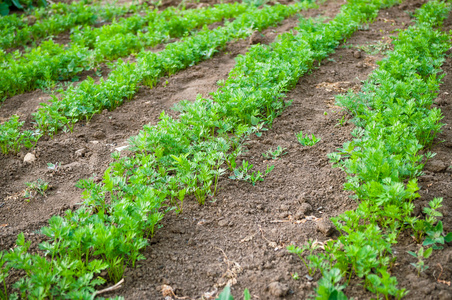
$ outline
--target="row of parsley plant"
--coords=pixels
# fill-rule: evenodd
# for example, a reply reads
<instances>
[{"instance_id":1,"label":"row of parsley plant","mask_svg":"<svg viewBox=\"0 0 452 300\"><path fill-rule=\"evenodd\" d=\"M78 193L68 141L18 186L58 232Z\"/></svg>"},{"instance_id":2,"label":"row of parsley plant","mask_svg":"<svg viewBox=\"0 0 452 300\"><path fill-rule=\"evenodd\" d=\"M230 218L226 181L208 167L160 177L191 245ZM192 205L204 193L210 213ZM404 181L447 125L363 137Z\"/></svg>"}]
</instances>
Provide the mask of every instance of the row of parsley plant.
<instances>
[{"instance_id":1,"label":"row of parsley plant","mask_svg":"<svg viewBox=\"0 0 452 300\"><path fill-rule=\"evenodd\" d=\"M104 21L108 21L132 11L137 11L138 6L134 5L121 6L113 4L102 5L94 3L90 0L83 0L68 4L60 2L51 4L50 6L37 8L28 15L20 15L14 14L0 18L0 50L25 45L30 42L35 42L39 40L62 32L80 25L90 25ZM0 52L3 56L7 54L2 50Z\"/></svg>"},{"instance_id":2,"label":"row of parsley plant","mask_svg":"<svg viewBox=\"0 0 452 300\"><path fill-rule=\"evenodd\" d=\"M345 190L353 191L358 207L354 210L347 211L331 219L340 233L339 239L327 241L321 253L312 255L312 243L301 248L290 246L289 251L303 257L304 249L311 253L304 260L307 267L313 272L320 271L323 275L316 290L317 299L346 299L343 289L349 284L353 275L359 280L363 287L376 295L377 299L394 297L399 299L408 294L407 289L397 289L397 279L390 273L397 258L392 248L401 232L411 233L417 242L439 248L447 241L452 241L452 234L444 235L441 222L436 219L442 214L436 210L441 206L442 198L436 198L429 203L429 207L424 208L425 218L419 218L412 215L415 199L419 197L417 179L421 175L425 160L433 156L429 151L423 154L423 149L431 145L435 136L441 129L441 111L437 108L431 108L443 76L440 68L446 52L451 46L449 35L436 29L448 15L451 6L445 2L434 0L423 5L415 14L416 24L401 32L394 42L394 50L387 53L387 57L379 62L379 69L373 72L365 82L360 93L350 93L337 97L337 103L353 114L356 127L352 133L354 140L345 143L339 152L329 154L330 160L348 174Z\"/></svg>"},{"instance_id":3,"label":"row of parsley plant","mask_svg":"<svg viewBox=\"0 0 452 300\"><path fill-rule=\"evenodd\" d=\"M55 80L67 80L83 71L96 68L101 63L131 54L150 46L154 46L171 38L181 37L194 29L242 14L248 7L244 4L221 4L212 7L188 10L181 10L171 7L161 12L156 9L146 11L145 16L137 14L98 28L92 27L86 27L74 30L72 37L73 42L68 46L56 43L52 40L46 41L39 46L26 53L12 53L5 57L0 65L0 77L4 79L0 83L0 98L9 97L39 88L53 86Z\"/></svg>"}]
</instances>

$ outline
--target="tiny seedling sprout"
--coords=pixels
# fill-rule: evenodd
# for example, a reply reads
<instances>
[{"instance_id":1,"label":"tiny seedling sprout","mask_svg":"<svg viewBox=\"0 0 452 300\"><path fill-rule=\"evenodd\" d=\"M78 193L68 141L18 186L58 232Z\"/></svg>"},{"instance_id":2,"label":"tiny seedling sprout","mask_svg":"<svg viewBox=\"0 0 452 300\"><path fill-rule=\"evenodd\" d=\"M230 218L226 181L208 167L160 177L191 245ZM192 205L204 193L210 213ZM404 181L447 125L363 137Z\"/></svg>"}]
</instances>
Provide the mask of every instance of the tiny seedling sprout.
<instances>
[{"instance_id":1,"label":"tiny seedling sprout","mask_svg":"<svg viewBox=\"0 0 452 300\"><path fill-rule=\"evenodd\" d=\"M296 136L301 145L306 146L313 146L318 143L321 139L316 137L313 133L310 138L307 134L304 137L302 131L300 131L300 132L296 134Z\"/></svg>"}]
</instances>

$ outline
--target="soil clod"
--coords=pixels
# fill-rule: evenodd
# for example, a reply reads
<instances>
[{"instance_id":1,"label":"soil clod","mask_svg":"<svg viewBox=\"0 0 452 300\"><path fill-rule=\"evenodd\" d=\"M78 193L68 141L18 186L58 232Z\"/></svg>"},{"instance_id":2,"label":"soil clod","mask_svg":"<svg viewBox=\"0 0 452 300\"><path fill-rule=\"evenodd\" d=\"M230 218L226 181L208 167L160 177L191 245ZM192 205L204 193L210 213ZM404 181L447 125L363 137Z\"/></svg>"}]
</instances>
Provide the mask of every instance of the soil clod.
<instances>
[{"instance_id":1,"label":"soil clod","mask_svg":"<svg viewBox=\"0 0 452 300\"><path fill-rule=\"evenodd\" d=\"M445 163L440 160L435 160L437 159L429 161L428 161L425 166L425 169L429 171L437 173L442 172L445 170L446 170L447 166Z\"/></svg>"},{"instance_id":2,"label":"soil clod","mask_svg":"<svg viewBox=\"0 0 452 300\"><path fill-rule=\"evenodd\" d=\"M335 228L332 222L328 219L322 219L317 221L317 230L326 236L330 236L334 233L335 229Z\"/></svg>"},{"instance_id":3,"label":"soil clod","mask_svg":"<svg viewBox=\"0 0 452 300\"><path fill-rule=\"evenodd\" d=\"M309 215L312 211L312 206L308 203L303 203L297 211L295 215L296 220L297 219L301 219L305 216Z\"/></svg>"},{"instance_id":4,"label":"soil clod","mask_svg":"<svg viewBox=\"0 0 452 300\"><path fill-rule=\"evenodd\" d=\"M289 286L286 284L285 284L278 282L273 282L269 284L268 289L269 293L274 296L279 297L283 297L287 295L289 291Z\"/></svg>"}]
</instances>

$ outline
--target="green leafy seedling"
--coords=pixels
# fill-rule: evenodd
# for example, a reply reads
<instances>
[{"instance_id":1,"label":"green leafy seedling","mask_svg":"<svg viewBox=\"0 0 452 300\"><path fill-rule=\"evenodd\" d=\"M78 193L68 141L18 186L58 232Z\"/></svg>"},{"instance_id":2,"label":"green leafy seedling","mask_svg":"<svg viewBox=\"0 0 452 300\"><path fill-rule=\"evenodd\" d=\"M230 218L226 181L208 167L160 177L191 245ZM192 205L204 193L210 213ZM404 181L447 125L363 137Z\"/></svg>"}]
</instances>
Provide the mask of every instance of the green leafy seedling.
<instances>
[{"instance_id":1,"label":"green leafy seedling","mask_svg":"<svg viewBox=\"0 0 452 300\"><path fill-rule=\"evenodd\" d=\"M250 175L249 181L254 185L255 185L257 181L264 181L264 179L274 168L274 166L267 166L267 168L264 175L262 175L260 171L254 172Z\"/></svg>"},{"instance_id":2,"label":"green leafy seedling","mask_svg":"<svg viewBox=\"0 0 452 300\"><path fill-rule=\"evenodd\" d=\"M418 277L419 277L421 272L423 272L429 268L427 267L429 266L425 265L424 259L426 259L430 257L432 253L433 249L434 248L429 248L424 251L424 249L422 246L418 251L417 253L411 251L407 251L409 254L418 259L418 262L414 263L411 263L411 265L415 267L418 272Z\"/></svg>"},{"instance_id":3,"label":"green leafy seedling","mask_svg":"<svg viewBox=\"0 0 452 300\"><path fill-rule=\"evenodd\" d=\"M48 169L54 172L55 173L59 171L61 166L61 163L57 162L55 164L51 163L47 163L47 169Z\"/></svg>"},{"instance_id":4,"label":"green leafy seedling","mask_svg":"<svg viewBox=\"0 0 452 300\"><path fill-rule=\"evenodd\" d=\"M248 175L248 173L251 169L254 166L248 162L248 161L243 160L245 161L242 161L242 166L233 170L233 175L228 178L232 179L241 180L247 181L250 180L250 175Z\"/></svg>"},{"instance_id":5,"label":"green leafy seedling","mask_svg":"<svg viewBox=\"0 0 452 300\"><path fill-rule=\"evenodd\" d=\"M42 195L42 196L46 197L46 193L44 193L48 190L49 186L49 183L39 178L35 181L26 183L27 187L24 193L24 197L26 200L28 202L38 194Z\"/></svg>"},{"instance_id":6,"label":"green leafy seedling","mask_svg":"<svg viewBox=\"0 0 452 300\"><path fill-rule=\"evenodd\" d=\"M266 152L262 154L264 158L269 159L276 159L281 156L287 154L287 152L283 152L287 149L285 148L280 147L282 146L277 146L277 147L273 152L272 149L270 149Z\"/></svg>"},{"instance_id":7,"label":"green leafy seedling","mask_svg":"<svg viewBox=\"0 0 452 300\"><path fill-rule=\"evenodd\" d=\"M251 164L247 161L242 161L242 166L233 170L233 175L228 178L232 179L241 180L250 182L254 185L259 181L263 181L266 175L267 176L274 168L274 166L267 166L267 168L264 174L263 175L260 171L249 173L253 166L252 164Z\"/></svg>"},{"instance_id":8,"label":"green leafy seedling","mask_svg":"<svg viewBox=\"0 0 452 300\"><path fill-rule=\"evenodd\" d=\"M267 166L267 168L265 172L265 176L266 176L274 169L274 165L270 165L272 166Z\"/></svg>"},{"instance_id":9,"label":"green leafy seedling","mask_svg":"<svg viewBox=\"0 0 452 300\"><path fill-rule=\"evenodd\" d=\"M425 207L424 206L423 211L426 215L425 221L429 227L433 227L433 225L437 222L438 218L443 216L441 212L437 210L443 206L442 204L443 198L434 198L433 200L429 201L429 207Z\"/></svg>"},{"instance_id":10,"label":"green leafy seedling","mask_svg":"<svg viewBox=\"0 0 452 300\"><path fill-rule=\"evenodd\" d=\"M389 300L389 296L392 295L397 299L401 299L408 294L407 289L397 289L397 279L389 273L384 269L378 270L381 275L381 277L375 274L371 274L367 276L367 280L368 280L370 284L368 288L370 291L377 294L377 299L380 299L379 295L382 294L386 297L383 298Z\"/></svg>"},{"instance_id":11,"label":"green leafy seedling","mask_svg":"<svg viewBox=\"0 0 452 300\"><path fill-rule=\"evenodd\" d=\"M298 141L304 146L313 146L318 143L321 139L314 136L316 135L312 134L310 138L308 135L304 136L302 131L301 131L297 134L296 134Z\"/></svg>"},{"instance_id":12,"label":"green leafy seedling","mask_svg":"<svg viewBox=\"0 0 452 300\"><path fill-rule=\"evenodd\" d=\"M438 223L438 217L442 217L442 213L437 210L442 207L442 203L443 199L441 198L435 198L429 202L429 206L423 208L423 211L426 216L425 219L419 219L416 217L411 217L407 216L405 219L405 222L410 225L413 230L413 236L417 243L421 243L424 236L427 232L432 232L436 230L434 225L438 226L437 221ZM436 249L435 246L432 248Z\"/></svg>"},{"instance_id":13,"label":"green leafy seedling","mask_svg":"<svg viewBox=\"0 0 452 300\"><path fill-rule=\"evenodd\" d=\"M345 120L345 115L343 116L339 119L338 118L338 123L335 125L338 126L343 127L347 122L346 118Z\"/></svg>"},{"instance_id":14,"label":"green leafy seedling","mask_svg":"<svg viewBox=\"0 0 452 300\"><path fill-rule=\"evenodd\" d=\"M258 172L253 172L249 177L249 181L254 185L259 181L264 181L264 177L260 171L256 171Z\"/></svg>"},{"instance_id":15,"label":"green leafy seedling","mask_svg":"<svg viewBox=\"0 0 452 300\"><path fill-rule=\"evenodd\" d=\"M7 260L6 262L5 254L4 252L0 252L0 283L3 283L3 292L0 288L0 299L8 299L7 287L6 283L6 279L8 276L8 268L6 264Z\"/></svg>"},{"instance_id":16,"label":"green leafy seedling","mask_svg":"<svg viewBox=\"0 0 452 300\"><path fill-rule=\"evenodd\" d=\"M323 277L319 280L318 284L318 288L315 289L318 295L317 299L327 299L346 300L347 298L342 291L345 287L345 285L341 285L340 282L342 278L341 272L339 268L334 268L330 270L323 272Z\"/></svg>"},{"instance_id":17,"label":"green leafy seedling","mask_svg":"<svg viewBox=\"0 0 452 300\"><path fill-rule=\"evenodd\" d=\"M440 246L436 244L444 245L445 242L451 242L452 240L452 232L450 232L446 235L444 237L443 232L443 226L442 221L438 221L437 225L430 230L429 229L426 233L427 237L425 239L423 243L423 246L427 246L432 245L432 249L439 250L443 249L443 246Z\"/></svg>"},{"instance_id":18,"label":"green leafy seedling","mask_svg":"<svg viewBox=\"0 0 452 300\"><path fill-rule=\"evenodd\" d=\"M303 256L304 251L309 251L308 257L309 256L311 256L315 250L319 248L317 241L310 239L309 239L307 244L303 245L302 247L298 247L293 245L288 245L287 249L290 253L298 255L298 256L302 261L306 267L310 276L311 276L315 273L316 269L312 264L309 264Z\"/></svg>"}]
</instances>

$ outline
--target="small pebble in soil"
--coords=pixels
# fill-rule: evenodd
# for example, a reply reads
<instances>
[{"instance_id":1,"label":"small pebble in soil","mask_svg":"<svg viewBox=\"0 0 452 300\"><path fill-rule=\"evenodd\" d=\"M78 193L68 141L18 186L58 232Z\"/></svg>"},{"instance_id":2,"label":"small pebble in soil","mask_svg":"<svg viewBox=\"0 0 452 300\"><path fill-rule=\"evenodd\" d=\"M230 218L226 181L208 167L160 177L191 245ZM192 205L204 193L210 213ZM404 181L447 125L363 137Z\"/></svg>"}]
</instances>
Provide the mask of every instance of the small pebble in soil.
<instances>
[{"instance_id":1,"label":"small pebble in soil","mask_svg":"<svg viewBox=\"0 0 452 300\"><path fill-rule=\"evenodd\" d=\"M227 220L223 219L222 221L221 219L218 223L218 224L220 227L224 227L227 226L229 222Z\"/></svg>"},{"instance_id":2,"label":"small pebble in soil","mask_svg":"<svg viewBox=\"0 0 452 300\"><path fill-rule=\"evenodd\" d=\"M27 153L24 158L24 163L30 163L30 164L36 161L36 157L35 155L31 153Z\"/></svg>"},{"instance_id":3,"label":"small pebble in soil","mask_svg":"<svg viewBox=\"0 0 452 300\"><path fill-rule=\"evenodd\" d=\"M361 52L359 51L354 51L353 55L354 57L354 58L358 59L362 57Z\"/></svg>"},{"instance_id":4,"label":"small pebble in soil","mask_svg":"<svg viewBox=\"0 0 452 300\"><path fill-rule=\"evenodd\" d=\"M416 284L416 290L423 294L428 295L435 289L435 286L431 284L429 280L422 280Z\"/></svg>"},{"instance_id":5,"label":"small pebble in soil","mask_svg":"<svg viewBox=\"0 0 452 300\"><path fill-rule=\"evenodd\" d=\"M284 219L284 218L288 217L289 213L287 211L283 211L285 212L282 212L279 214L279 218Z\"/></svg>"},{"instance_id":6,"label":"small pebble in soil","mask_svg":"<svg viewBox=\"0 0 452 300\"><path fill-rule=\"evenodd\" d=\"M288 211L290 207L288 206L290 205L285 204L281 204L280 209L280 211Z\"/></svg>"}]
</instances>

